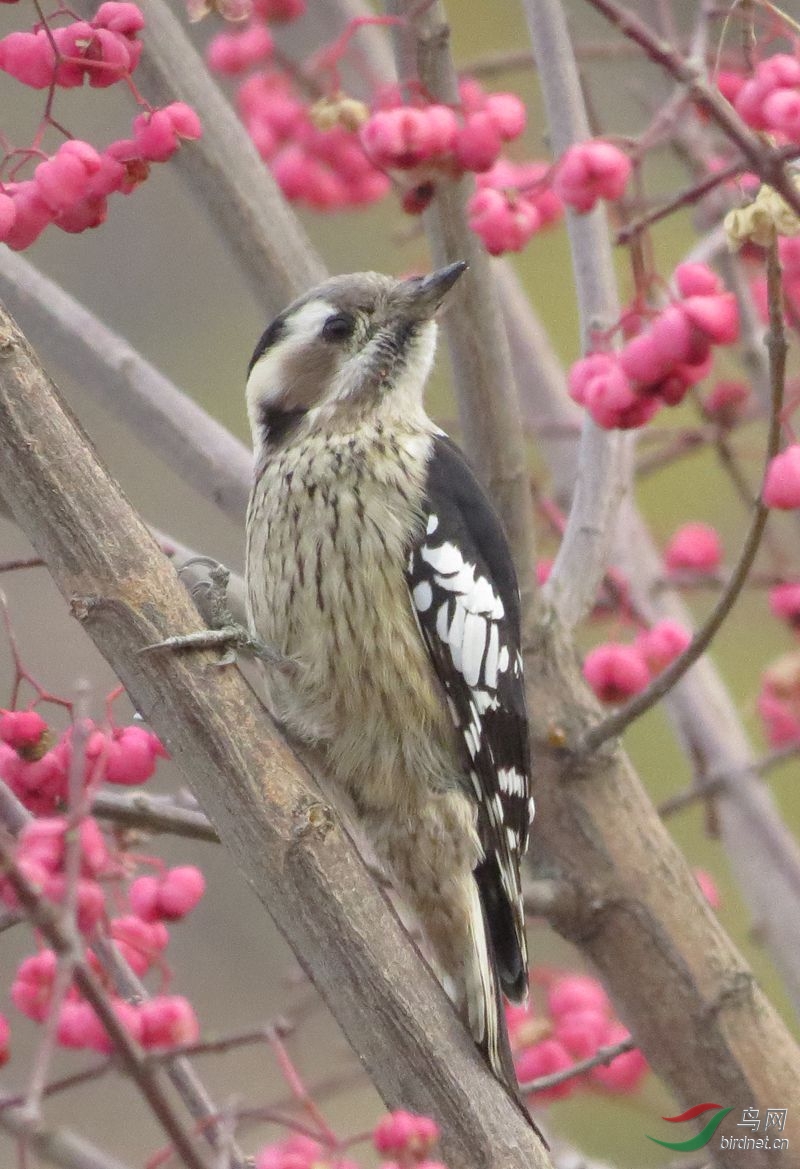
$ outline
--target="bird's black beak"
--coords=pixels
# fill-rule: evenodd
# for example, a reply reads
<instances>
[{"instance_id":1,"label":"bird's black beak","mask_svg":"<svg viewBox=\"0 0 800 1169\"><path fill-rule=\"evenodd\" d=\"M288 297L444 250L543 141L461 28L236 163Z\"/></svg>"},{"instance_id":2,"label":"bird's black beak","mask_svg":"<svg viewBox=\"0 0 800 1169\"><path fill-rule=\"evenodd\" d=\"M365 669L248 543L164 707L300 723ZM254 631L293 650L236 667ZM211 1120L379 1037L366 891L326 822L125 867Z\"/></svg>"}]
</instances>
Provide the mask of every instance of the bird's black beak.
<instances>
[{"instance_id":1,"label":"bird's black beak","mask_svg":"<svg viewBox=\"0 0 800 1169\"><path fill-rule=\"evenodd\" d=\"M424 277L414 277L405 281L403 286L406 294L409 314L419 321L431 318L451 288L468 267L465 261L458 261L435 271Z\"/></svg>"}]
</instances>

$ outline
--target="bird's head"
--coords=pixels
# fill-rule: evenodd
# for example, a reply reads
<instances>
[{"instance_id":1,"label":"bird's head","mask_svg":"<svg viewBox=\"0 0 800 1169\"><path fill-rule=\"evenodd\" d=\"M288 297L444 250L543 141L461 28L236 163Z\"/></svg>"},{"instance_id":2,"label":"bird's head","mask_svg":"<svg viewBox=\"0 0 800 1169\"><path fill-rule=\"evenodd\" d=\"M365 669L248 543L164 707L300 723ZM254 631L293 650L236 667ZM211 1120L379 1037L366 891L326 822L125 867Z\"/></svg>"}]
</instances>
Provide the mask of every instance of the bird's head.
<instances>
[{"instance_id":1,"label":"bird's head","mask_svg":"<svg viewBox=\"0 0 800 1169\"><path fill-rule=\"evenodd\" d=\"M353 425L375 408L396 408L401 417L421 407L423 388L433 361L437 327L433 317L451 287L468 266L458 261L427 276L400 280L376 273L361 273L334 277L297 299L274 320L260 338L250 362L247 385L247 406L256 447L281 444L306 422Z\"/></svg>"}]
</instances>

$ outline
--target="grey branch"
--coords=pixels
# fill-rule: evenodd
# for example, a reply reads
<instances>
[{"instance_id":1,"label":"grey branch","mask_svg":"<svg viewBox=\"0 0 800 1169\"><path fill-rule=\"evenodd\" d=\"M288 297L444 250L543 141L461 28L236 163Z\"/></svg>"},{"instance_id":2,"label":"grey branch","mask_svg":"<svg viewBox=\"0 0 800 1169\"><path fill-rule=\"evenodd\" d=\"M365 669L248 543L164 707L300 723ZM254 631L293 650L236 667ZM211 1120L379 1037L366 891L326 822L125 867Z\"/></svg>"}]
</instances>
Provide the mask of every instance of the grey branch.
<instances>
[{"instance_id":1,"label":"grey branch","mask_svg":"<svg viewBox=\"0 0 800 1169\"><path fill-rule=\"evenodd\" d=\"M573 627L593 604L597 589L605 571L619 507L631 480L632 440L629 435L601 430L588 416L584 419L574 493L564 535L545 592L568 627ZM557 157L573 143L592 137L584 104L577 65L568 32L565 12L561 0L525 0L524 4L546 108L552 148ZM599 207L588 214L567 213L567 223L584 350L590 347L593 330L612 325L620 314L605 214Z\"/></svg>"},{"instance_id":2,"label":"grey branch","mask_svg":"<svg viewBox=\"0 0 800 1169\"><path fill-rule=\"evenodd\" d=\"M22 1106L7 1106L4 1102L5 1093L0 1093L0 1128L27 1145L42 1162L63 1169L130 1169L127 1165L66 1129L48 1127L40 1122L34 1122Z\"/></svg>"},{"instance_id":3,"label":"grey branch","mask_svg":"<svg viewBox=\"0 0 800 1169\"><path fill-rule=\"evenodd\" d=\"M198 617L171 566L72 421L9 317L0 314L0 490L39 554L45 558L62 593L192 785L232 856L255 888L341 1024L387 1102L433 1114L444 1128L444 1156L453 1169L545 1169L549 1160L521 1112L489 1072L445 996L373 882L338 817L277 737L239 673L218 670L209 655L139 655L136 650L167 635L194 630Z\"/></svg>"},{"instance_id":4,"label":"grey branch","mask_svg":"<svg viewBox=\"0 0 800 1169\"><path fill-rule=\"evenodd\" d=\"M0 297L20 321L29 339L66 373L119 419L188 484L238 523L242 523L246 508L252 460L247 448L79 302L42 274L26 258L5 248L0 257Z\"/></svg>"}]
</instances>

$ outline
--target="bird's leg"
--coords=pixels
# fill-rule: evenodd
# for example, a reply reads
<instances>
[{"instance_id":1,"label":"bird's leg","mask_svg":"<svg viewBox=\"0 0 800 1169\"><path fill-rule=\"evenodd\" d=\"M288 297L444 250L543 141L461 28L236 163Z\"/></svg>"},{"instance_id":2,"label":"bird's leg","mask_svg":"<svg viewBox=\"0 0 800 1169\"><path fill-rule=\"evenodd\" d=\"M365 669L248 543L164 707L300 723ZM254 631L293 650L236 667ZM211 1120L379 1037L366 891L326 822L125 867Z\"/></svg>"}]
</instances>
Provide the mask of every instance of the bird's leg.
<instances>
[{"instance_id":1,"label":"bird's leg","mask_svg":"<svg viewBox=\"0 0 800 1169\"><path fill-rule=\"evenodd\" d=\"M180 573L201 563L208 566L208 575L189 586L189 591L208 628L187 634L173 636L142 648L138 653L210 649L222 649L226 650L219 662L220 666L235 664L237 653L243 653L263 661L271 666L285 669L291 667L292 661L249 632L246 627L235 619L228 603L227 588L231 572L223 565L206 557L194 557L181 568Z\"/></svg>"}]
</instances>

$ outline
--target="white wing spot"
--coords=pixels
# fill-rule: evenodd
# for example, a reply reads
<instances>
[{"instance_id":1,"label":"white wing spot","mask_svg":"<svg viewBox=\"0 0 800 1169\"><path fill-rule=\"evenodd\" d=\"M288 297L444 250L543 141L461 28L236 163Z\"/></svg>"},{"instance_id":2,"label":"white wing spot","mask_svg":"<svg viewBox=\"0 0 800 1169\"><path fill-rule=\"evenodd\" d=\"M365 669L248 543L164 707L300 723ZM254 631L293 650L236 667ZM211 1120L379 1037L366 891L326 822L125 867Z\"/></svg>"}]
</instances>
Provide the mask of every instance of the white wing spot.
<instances>
[{"instance_id":1,"label":"white wing spot","mask_svg":"<svg viewBox=\"0 0 800 1169\"><path fill-rule=\"evenodd\" d=\"M509 847L512 851L517 851L519 847L519 839L516 830L510 827L506 827L506 834Z\"/></svg>"},{"instance_id":2,"label":"white wing spot","mask_svg":"<svg viewBox=\"0 0 800 1169\"><path fill-rule=\"evenodd\" d=\"M432 548L424 544L421 549L421 557L433 567L436 572L451 575L459 571L463 565L463 559L457 547L453 543L446 542L438 547Z\"/></svg>"},{"instance_id":3,"label":"white wing spot","mask_svg":"<svg viewBox=\"0 0 800 1169\"><path fill-rule=\"evenodd\" d=\"M499 653L498 664L498 668L501 673L505 673L508 669L509 663L509 652L507 646L503 646Z\"/></svg>"},{"instance_id":4,"label":"white wing spot","mask_svg":"<svg viewBox=\"0 0 800 1169\"><path fill-rule=\"evenodd\" d=\"M452 621L448 633L447 640L450 646L453 665L460 673L462 670L462 654L464 639L464 629L466 613L462 606L456 604Z\"/></svg>"},{"instance_id":5,"label":"white wing spot","mask_svg":"<svg viewBox=\"0 0 800 1169\"><path fill-rule=\"evenodd\" d=\"M437 613L436 624L436 632L442 642L447 643L448 639L448 614L449 604L446 602L440 606Z\"/></svg>"},{"instance_id":6,"label":"white wing spot","mask_svg":"<svg viewBox=\"0 0 800 1169\"><path fill-rule=\"evenodd\" d=\"M473 699L476 711L481 715L488 710L495 710L499 708L499 703L496 695L490 695L486 690L476 689L473 692Z\"/></svg>"},{"instance_id":7,"label":"white wing spot","mask_svg":"<svg viewBox=\"0 0 800 1169\"><path fill-rule=\"evenodd\" d=\"M462 661L462 672L468 685L472 688L478 686L486 642L487 629L485 619L474 613L468 612L465 619Z\"/></svg>"},{"instance_id":8,"label":"white wing spot","mask_svg":"<svg viewBox=\"0 0 800 1169\"><path fill-rule=\"evenodd\" d=\"M500 789L510 795L523 797L525 793L525 777L515 768L500 768L497 773Z\"/></svg>"},{"instance_id":9,"label":"white wing spot","mask_svg":"<svg viewBox=\"0 0 800 1169\"><path fill-rule=\"evenodd\" d=\"M424 612L428 610L432 603L432 590L430 585L426 580L416 585L413 591L413 597L416 608L419 612Z\"/></svg>"},{"instance_id":10,"label":"white wing spot","mask_svg":"<svg viewBox=\"0 0 800 1169\"><path fill-rule=\"evenodd\" d=\"M528 807L529 823L533 822L535 814L535 804L534 799L531 795L528 800Z\"/></svg>"},{"instance_id":11,"label":"white wing spot","mask_svg":"<svg viewBox=\"0 0 800 1169\"><path fill-rule=\"evenodd\" d=\"M437 530L439 523L438 516L431 514L428 518L426 528L426 534L431 535Z\"/></svg>"},{"instance_id":12,"label":"white wing spot","mask_svg":"<svg viewBox=\"0 0 800 1169\"><path fill-rule=\"evenodd\" d=\"M499 828L502 824L504 817L504 811L502 799L498 793L495 793L489 805L489 809L490 817L495 825Z\"/></svg>"}]
</instances>

